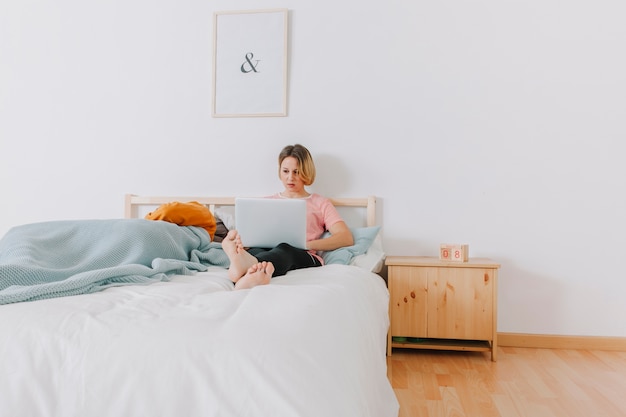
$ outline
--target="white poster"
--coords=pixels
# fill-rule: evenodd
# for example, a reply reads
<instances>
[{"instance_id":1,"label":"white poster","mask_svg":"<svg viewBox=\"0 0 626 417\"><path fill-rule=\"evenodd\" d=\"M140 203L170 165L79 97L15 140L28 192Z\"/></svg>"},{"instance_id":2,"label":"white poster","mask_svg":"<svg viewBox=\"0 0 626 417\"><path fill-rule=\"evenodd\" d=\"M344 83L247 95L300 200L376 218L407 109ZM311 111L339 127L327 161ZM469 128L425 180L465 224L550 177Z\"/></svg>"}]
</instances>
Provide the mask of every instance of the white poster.
<instances>
[{"instance_id":1,"label":"white poster","mask_svg":"<svg viewBox=\"0 0 626 417\"><path fill-rule=\"evenodd\" d=\"M217 12L214 16L213 92L213 117L226 117L287 116L287 88L288 10L284 9L226 12Z\"/></svg>"}]
</instances>

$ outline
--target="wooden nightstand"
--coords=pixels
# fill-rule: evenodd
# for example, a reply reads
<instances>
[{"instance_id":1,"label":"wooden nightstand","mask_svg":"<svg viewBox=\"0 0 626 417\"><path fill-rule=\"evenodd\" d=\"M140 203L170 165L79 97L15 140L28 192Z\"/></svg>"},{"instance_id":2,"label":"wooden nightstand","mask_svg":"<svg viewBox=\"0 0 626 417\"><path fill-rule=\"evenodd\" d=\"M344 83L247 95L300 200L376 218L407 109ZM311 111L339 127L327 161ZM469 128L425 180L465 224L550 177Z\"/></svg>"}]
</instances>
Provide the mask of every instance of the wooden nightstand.
<instances>
[{"instance_id":1,"label":"wooden nightstand","mask_svg":"<svg viewBox=\"0 0 626 417\"><path fill-rule=\"evenodd\" d=\"M390 294L390 329L388 337L388 356L392 354L392 347L406 348L478 351L490 351L492 361L496 361L497 351L497 275L500 265L487 258L471 258L466 262L446 262L433 257L388 256L385 261L388 268L388 283Z\"/></svg>"}]
</instances>

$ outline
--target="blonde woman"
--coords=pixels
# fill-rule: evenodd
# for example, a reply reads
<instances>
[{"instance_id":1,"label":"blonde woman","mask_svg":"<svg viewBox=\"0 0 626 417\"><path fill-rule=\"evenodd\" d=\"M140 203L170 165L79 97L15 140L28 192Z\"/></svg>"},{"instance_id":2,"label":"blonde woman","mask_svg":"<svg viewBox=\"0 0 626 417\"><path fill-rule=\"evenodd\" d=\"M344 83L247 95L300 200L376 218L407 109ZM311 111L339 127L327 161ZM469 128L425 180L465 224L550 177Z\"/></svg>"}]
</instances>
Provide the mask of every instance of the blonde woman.
<instances>
[{"instance_id":1,"label":"blonde woman","mask_svg":"<svg viewBox=\"0 0 626 417\"><path fill-rule=\"evenodd\" d=\"M284 187L283 191L273 195L268 198L291 198L304 199L307 204L307 249L296 248L286 243L282 243L274 248L244 248L237 230L231 230L222 243L224 250L230 259L229 276L234 283L236 289L250 288L259 285L268 284L273 276L285 275L288 271L296 269L321 266L324 262L317 252L332 250L347 246L353 245L353 237L348 227L328 198L315 193L310 193L304 188L314 183L316 172L314 162L308 149L299 144L285 146L278 156L279 177ZM326 231L330 232L328 237L321 238Z\"/></svg>"}]
</instances>

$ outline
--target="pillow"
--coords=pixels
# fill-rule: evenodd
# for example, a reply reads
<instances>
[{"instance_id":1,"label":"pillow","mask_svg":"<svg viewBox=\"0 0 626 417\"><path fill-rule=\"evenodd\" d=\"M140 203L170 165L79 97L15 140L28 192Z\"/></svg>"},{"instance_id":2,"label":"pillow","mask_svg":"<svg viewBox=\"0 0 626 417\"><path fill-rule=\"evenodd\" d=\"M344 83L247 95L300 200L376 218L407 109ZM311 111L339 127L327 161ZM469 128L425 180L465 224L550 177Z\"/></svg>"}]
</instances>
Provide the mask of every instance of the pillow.
<instances>
[{"instance_id":1,"label":"pillow","mask_svg":"<svg viewBox=\"0 0 626 417\"><path fill-rule=\"evenodd\" d=\"M375 273L379 273L383 268L386 255L383 249L382 243L382 239L379 233L365 254L356 256L351 260L350 264Z\"/></svg>"},{"instance_id":2,"label":"pillow","mask_svg":"<svg viewBox=\"0 0 626 417\"><path fill-rule=\"evenodd\" d=\"M356 255L357 256L362 255L366 253L372 244L379 232L381 226L371 226L373 227L350 228L354 239L354 245L337 249L332 251L328 251L321 253L325 264L343 264L348 265Z\"/></svg>"},{"instance_id":3,"label":"pillow","mask_svg":"<svg viewBox=\"0 0 626 417\"><path fill-rule=\"evenodd\" d=\"M188 203L174 202L163 204L154 211L147 214L144 219L153 220L161 220L176 224L180 226L196 226L205 229L213 240L216 229L216 221L210 210L204 205L197 202L193 201Z\"/></svg>"},{"instance_id":4,"label":"pillow","mask_svg":"<svg viewBox=\"0 0 626 417\"><path fill-rule=\"evenodd\" d=\"M221 220L226 228L227 230L235 229L234 206L230 207L231 206L225 206L223 207L216 207L214 212L216 219Z\"/></svg>"}]
</instances>

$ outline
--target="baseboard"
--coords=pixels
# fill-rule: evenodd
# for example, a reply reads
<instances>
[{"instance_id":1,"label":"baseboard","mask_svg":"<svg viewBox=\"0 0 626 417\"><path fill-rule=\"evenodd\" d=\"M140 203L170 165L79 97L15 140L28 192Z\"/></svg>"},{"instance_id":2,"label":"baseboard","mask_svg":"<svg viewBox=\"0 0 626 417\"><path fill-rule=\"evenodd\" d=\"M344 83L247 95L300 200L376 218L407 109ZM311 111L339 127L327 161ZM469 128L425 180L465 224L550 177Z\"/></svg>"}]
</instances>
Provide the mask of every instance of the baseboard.
<instances>
[{"instance_id":1,"label":"baseboard","mask_svg":"<svg viewBox=\"0 0 626 417\"><path fill-rule=\"evenodd\" d=\"M534 334L508 333L498 333L498 346L503 347L517 347L540 348L593 350L622 351L626 351L626 337L613 337L579 336L546 335Z\"/></svg>"}]
</instances>

